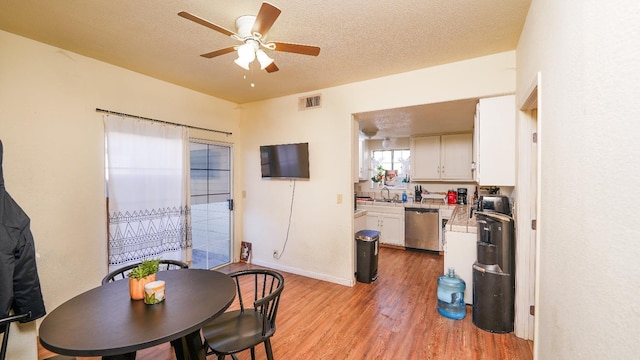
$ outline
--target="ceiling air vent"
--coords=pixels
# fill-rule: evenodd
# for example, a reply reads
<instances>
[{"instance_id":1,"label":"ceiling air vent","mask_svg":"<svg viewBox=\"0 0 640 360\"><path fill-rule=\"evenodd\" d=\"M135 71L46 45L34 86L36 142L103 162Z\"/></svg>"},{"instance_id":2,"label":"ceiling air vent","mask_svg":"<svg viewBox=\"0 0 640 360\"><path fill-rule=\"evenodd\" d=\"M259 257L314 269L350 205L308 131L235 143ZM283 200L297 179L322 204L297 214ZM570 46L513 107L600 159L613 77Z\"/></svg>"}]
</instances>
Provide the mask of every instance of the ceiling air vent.
<instances>
[{"instance_id":1,"label":"ceiling air vent","mask_svg":"<svg viewBox=\"0 0 640 360\"><path fill-rule=\"evenodd\" d=\"M298 100L298 107L299 111L302 111L311 109L320 108L321 106L321 94L316 94L318 95L314 95L305 97L300 97Z\"/></svg>"}]
</instances>

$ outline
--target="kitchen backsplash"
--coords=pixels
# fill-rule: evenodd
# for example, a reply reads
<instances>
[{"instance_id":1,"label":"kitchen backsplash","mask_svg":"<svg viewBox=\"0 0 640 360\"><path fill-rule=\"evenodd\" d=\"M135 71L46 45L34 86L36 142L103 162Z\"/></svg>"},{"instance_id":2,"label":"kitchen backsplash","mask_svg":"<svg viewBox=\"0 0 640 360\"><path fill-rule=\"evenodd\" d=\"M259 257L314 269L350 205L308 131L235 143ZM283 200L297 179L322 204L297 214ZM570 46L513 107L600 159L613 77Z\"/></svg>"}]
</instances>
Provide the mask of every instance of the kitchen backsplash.
<instances>
[{"instance_id":1,"label":"kitchen backsplash","mask_svg":"<svg viewBox=\"0 0 640 360\"><path fill-rule=\"evenodd\" d=\"M392 199L398 194L398 198L402 198L402 193L406 191L408 195L413 194L415 186L422 186L423 191L427 191L433 193L445 193L449 190L457 191L458 188L466 188L468 196L468 203L472 203L476 185L467 183L408 183L405 189L389 188L389 194ZM386 198L386 190L382 191L382 189L377 187L371 188L371 182L364 182L355 184L356 195L370 197L374 199L383 199L383 194ZM499 194L506 195L512 197L513 187L478 187L479 195L488 194L492 191L499 190Z\"/></svg>"}]
</instances>

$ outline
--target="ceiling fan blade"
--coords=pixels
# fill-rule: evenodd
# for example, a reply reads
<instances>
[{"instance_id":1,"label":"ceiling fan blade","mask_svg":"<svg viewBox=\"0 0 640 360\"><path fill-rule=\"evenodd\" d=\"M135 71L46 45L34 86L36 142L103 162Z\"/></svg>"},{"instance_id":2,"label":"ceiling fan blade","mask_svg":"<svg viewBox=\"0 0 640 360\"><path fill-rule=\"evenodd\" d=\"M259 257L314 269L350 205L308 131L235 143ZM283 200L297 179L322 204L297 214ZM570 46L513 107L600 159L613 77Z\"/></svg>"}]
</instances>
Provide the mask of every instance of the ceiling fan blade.
<instances>
[{"instance_id":1,"label":"ceiling fan blade","mask_svg":"<svg viewBox=\"0 0 640 360\"><path fill-rule=\"evenodd\" d=\"M269 42L275 44L275 51L280 51L294 53L301 54L305 55L318 56L320 52L320 48L316 46L313 46L297 44L278 42Z\"/></svg>"},{"instance_id":2,"label":"ceiling fan blade","mask_svg":"<svg viewBox=\"0 0 640 360\"><path fill-rule=\"evenodd\" d=\"M201 56L207 58L211 58L226 54L235 51L235 47L227 47L229 48L225 48L221 49L211 52L200 55Z\"/></svg>"},{"instance_id":3,"label":"ceiling fan blade","mask_svg":"<svg viewBox=\"0 0 640 360\"><path fill-rule=\"evenodd\" d=\"M265 36L276 20L282 11L269 3L263 2L261 7L256 17L252 30L252 34L257 32L263 36Z\"/></svg>"},{"instance_id":4,"label":"ceiling fan blade","mask_svg":"<svg viewBox=\"0 0 640 360\"><path fill-rule=\"evenodd\" d=\"M275 72L279 70L280 69L276 66L275 62L272 62L270 65L265 68L265 70L269 73Z\"/></svg>"},{"instance_id":5,"label":"ceiling fan blade","mask_svg":"<svg viewBox=\"0 0 640 360\"><path fill-rule=\"evenodd\" d=\"M202 25L219 32L225 35L230 36L235 35L235 33L231 31L219 26L197 16L184 11L182 11L177 14L184 18L192 21Z\"/></svg>"}]
</instances>

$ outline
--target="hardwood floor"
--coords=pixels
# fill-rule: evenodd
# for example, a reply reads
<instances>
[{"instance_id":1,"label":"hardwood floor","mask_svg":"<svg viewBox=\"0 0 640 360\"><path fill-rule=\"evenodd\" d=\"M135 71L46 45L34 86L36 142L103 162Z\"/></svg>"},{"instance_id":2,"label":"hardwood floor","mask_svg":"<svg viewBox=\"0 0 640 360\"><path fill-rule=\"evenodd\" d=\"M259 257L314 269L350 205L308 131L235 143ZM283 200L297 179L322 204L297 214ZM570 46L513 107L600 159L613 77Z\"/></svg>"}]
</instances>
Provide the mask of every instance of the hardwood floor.
<instances>
[{"instance_id":1,"label":"hardwood floor","mask_svg":"<svg viewBox=\"0 0 640 360\"><path fill-rule=\"evenodd\" d=\"M273 350L275 359L491 359L532 359L532 342L520 339L511 334L495 334L481 330L474 326L471 319L471 307L467 306L467 316L462 320L451 320L440 315L437 311L437 278L443 271L443 259L440 255L381 247L379 257L379 279L371 284L357 283L353 288L291 274L284 273L285 285L278 314L277 331L272 340ZM137 360L172 360L176 358L167 343L156 347L138 351ZM246 264L233 264L220 270L226 273L252 266ZM265 359L264 347L259 347L256 352L257 359ZM250 359L249 351L239 354L239 359Z\"/></svg>"}]
</instances>

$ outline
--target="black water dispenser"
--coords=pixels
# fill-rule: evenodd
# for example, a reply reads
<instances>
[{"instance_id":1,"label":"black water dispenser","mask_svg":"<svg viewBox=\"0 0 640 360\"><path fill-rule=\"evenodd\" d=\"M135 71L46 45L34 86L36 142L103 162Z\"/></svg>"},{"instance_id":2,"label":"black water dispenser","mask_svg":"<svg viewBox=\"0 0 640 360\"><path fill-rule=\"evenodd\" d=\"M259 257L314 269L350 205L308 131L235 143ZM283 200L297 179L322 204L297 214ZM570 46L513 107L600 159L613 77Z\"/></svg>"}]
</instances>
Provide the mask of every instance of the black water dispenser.
<instances>
[{"instance_id":1,"label":"black water dispenser","mask_svg":"<svg viewBox=\"0 0 640 360\"><path fill-rule=\"evenodd\" d=\"M515 228L513 218L507 215L493 212L476 212L476 219L478 227L477 238L477 260L473 265L473 304L472 321L478 327L486 331L498 333L513 332L515 312L514 308L515 286Z\"/></svg>"}]
</instances>

